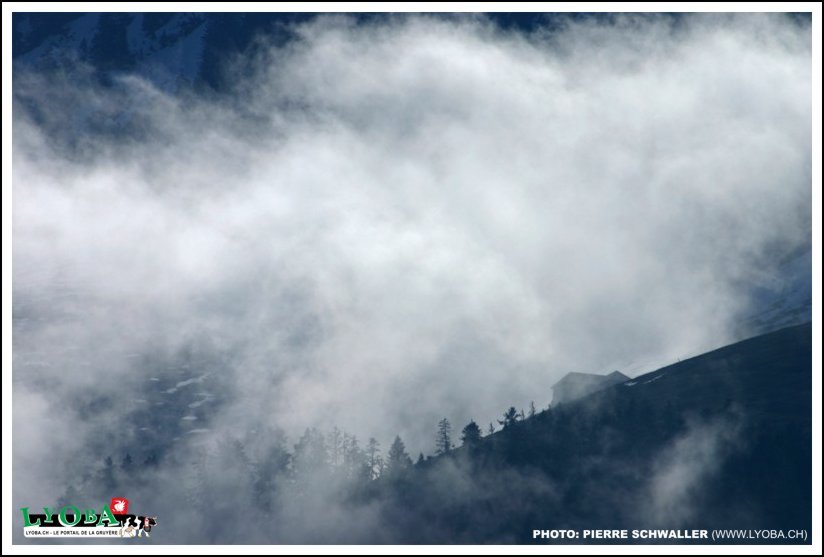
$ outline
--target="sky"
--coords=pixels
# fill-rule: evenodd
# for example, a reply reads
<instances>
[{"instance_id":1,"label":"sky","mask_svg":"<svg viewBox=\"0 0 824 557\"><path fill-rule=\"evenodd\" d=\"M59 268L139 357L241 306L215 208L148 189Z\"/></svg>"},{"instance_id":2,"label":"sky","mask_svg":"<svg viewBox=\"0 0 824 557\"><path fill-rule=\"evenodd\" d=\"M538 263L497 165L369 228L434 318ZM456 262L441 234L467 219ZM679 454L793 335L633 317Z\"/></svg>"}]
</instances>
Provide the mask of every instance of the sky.
<instances>
[{"instance_id":1,"label":"sky","mask_svg":"<svg viewBox=\"0 0 824 557\"><path fill-rule=\"evenodd\" d=\"M172 416L176 447L200 446L229 432L282 427L293 442L305 427L340 428L387 445L399 433L412 453L433 453L437 421L446 416L458 430L471 419L486 425L510 406L546 408L553 384L569 371L605 373L618 368L631 376L738 339L741 317L751 311L751 289L780 281L778 261L809 243L811 234L811 41L809 28L777 15L748 14L671 18L625 17L610 21L573 21L551 31L504 29L478 18L449 20L415 15L358 25L341 15L298 23L294 42L267 44L227 65L231 93L167 92L138 75L120 74L113 85L100 85L84 65L47 75L21 69L14 78L13 195L14 429L15 499L51 502L67 479L48 472L50 454L66 455L67 474L107 447L139 447L146 416ZM183 393L188 411L165 414L164 406Z\"/></svg>"}]
</instances>

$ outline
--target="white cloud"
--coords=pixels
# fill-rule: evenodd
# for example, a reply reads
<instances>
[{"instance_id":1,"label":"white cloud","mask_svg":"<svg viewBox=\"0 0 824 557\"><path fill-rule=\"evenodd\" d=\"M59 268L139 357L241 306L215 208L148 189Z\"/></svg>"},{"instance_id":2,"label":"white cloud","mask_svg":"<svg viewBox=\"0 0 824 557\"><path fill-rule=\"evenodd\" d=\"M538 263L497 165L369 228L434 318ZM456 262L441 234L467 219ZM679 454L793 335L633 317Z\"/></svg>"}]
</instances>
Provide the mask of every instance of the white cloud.
<instances>
[{"instance_id":1,"label":"white cloud","mask_svg":"<svg viewBox=\"0 0 824 557\"><path fill-rule=\"evenodd\" d=\"M15 112L14 205L15 397L24 387L49 400L86 401L82 393L96 392L116 399L115 416L131 408L150 376L176 371L146 369L140 355L171 356L200 346L221 357L221 413L209 416L214 430L268 423L295 432L308 425L340 425L363 437L404 435L411 452L431 451L436 422L447 414L459 428L472 417L484 424L509 405L547 404L551 385L567 371L608 371L638 361L660 363L732 340L732 326L747 303L745 283L764 272L771 254L809 238L811 77L809 33L774 17L688 18L676 27L654 20L572 25L557 34L524 39L476 23L410 18L370 27L331 17L302 27L301 40L256 59L251 77L240 71L234 99L168 98L133 77L107 92L84 86L60 96L74 99L70 113L37 80L17 82L17 97L38 106L51 124L127 115L142 131L143 139L125 143L107 136L85 135L71 156L18 108ZM14 439L16 463L30 458L30 446ZM48 365L27 365L17 355L25 353ZM25 410L15 406L16 423Z\"/></svg>"}]
</instances>

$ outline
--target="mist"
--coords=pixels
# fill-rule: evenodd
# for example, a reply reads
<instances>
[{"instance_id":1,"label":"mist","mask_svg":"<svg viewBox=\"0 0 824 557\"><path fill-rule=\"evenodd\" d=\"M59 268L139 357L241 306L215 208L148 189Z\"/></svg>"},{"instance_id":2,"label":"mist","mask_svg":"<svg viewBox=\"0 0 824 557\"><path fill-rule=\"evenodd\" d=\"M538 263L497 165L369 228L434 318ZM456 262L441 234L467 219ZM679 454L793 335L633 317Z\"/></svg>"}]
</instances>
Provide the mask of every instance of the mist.
<instances>
[{"instance_id":1,"label":"mist","mask_svg":"<svg viewBox=\"0 0 824 557\"><path fill-rule=\"evenodd\" d=\"M778 15L707 15L678 18L617 16L613 21L573 22L528 34L502 30L479 16L449 20L422 16L396 17L365 24L335 15L296 26L297 40L276 47L261 38L253 52L224 68L234 83L230 94L166 93L138 75L123 74L104 87L82 66L43 74L21 70L15 74L13 156L14 506L51 504L86 465L127 448L140 453L142 417L163 406L163 394L193 393L164 434L172 457L156 483L170 485L188 470L185 456L216 446L222 438L280 429L293 444L306 427L342 427L363 441L373 435L386 447L400 433L412 455L433 453L436 422L446 415L458 429L471 419L486 425L509 407L548 406L552 385L569 371L639 373L738 339L740 318L751 308L750 288L776 281L775 258L810 241L811 41L809 29ZM143 500L164 504L144 486ZM67 464L61 472L53 469L54 454Z\"/></svg>"}]
</instances>

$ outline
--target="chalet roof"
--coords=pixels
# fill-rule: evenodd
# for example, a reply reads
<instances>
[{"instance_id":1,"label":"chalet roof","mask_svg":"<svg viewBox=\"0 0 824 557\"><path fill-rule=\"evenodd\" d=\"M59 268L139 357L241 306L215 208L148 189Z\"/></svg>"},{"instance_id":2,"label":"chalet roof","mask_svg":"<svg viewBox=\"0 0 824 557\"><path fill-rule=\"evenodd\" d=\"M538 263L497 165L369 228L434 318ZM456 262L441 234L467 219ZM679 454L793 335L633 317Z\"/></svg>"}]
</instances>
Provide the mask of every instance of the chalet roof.
<instances>
[{"instance_id":1,"label":"chalet roof","mask_svg":"<svg viewBox=\"0 0 824 557\"><path fill-rule=\"evenodd\" d=\"M605 376L608 378L617 382L621 382L626 381L631 379L629 377L617 370L616 370Z\"/></svg>"},{"instance_id":2,"label":"chalet roof","mask_svg":"<svg viewBox=\"0 0 824 557\"><path fill-rule=\"evenodd\" d=\"M569 384L599 383L605 379L605 376L597 374L574 372L570 372L552 386L553 389L559 386Z\"/></svg>"},{"instance_id":3,"label":"chalet roof","mask_svg":"<svg viewBox=\"0 0 824 557\"><path fill-rule=\"evenodd\" d=\"M553 389L559 386L564 386L569 384L578 386L596 384L613 384L623 382L629 380L630 378L617 370L605 375L576 372L570 372L552 386Z\"/></svg>"}]
</instances>

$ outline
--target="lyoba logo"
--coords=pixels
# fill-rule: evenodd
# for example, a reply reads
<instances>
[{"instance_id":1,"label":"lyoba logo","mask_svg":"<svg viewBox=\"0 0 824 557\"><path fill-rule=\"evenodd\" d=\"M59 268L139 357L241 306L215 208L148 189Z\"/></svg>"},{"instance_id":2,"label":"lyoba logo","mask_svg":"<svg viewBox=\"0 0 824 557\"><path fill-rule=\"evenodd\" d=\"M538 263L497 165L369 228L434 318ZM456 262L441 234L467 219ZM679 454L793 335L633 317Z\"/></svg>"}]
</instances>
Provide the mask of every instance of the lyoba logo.
<instances>
[{"instance_id":1,"label":"lyoba logo","mask_svg":"<svg viewBox=\"0 0 824 557\"><path fill-rule=\"evenodd\" d=\"M28 506L22 508L25 537L140 537L149 536L153 526L157 524L157 517L128 514L129 500L119 497L113 497L109 505L104 505L98 513L95 509L85 509L82 513L76 505L67 505L56 511L44 506L41 514L30 514Z\"/></svg>"}]
</instances>

